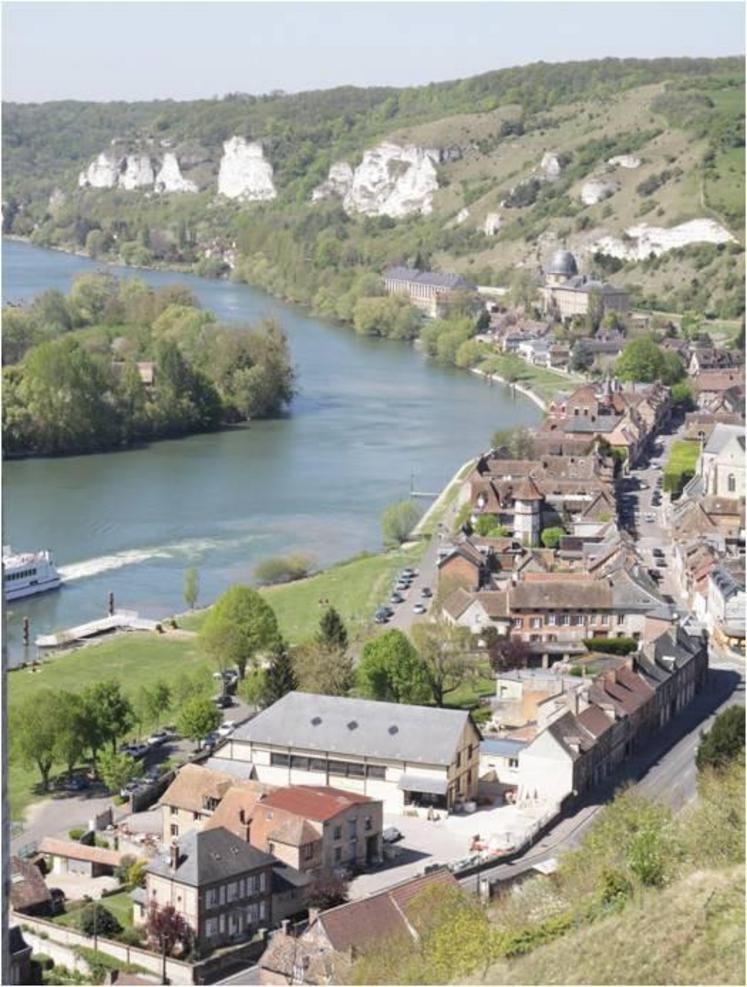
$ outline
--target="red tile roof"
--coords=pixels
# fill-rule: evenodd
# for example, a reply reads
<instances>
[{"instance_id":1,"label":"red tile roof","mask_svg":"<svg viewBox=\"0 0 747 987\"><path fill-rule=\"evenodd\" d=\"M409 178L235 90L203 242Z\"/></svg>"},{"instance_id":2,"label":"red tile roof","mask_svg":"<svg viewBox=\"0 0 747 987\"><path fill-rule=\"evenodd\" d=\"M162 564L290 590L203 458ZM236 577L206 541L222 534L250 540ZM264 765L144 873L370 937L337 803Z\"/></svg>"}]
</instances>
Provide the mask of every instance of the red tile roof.
<instances>
[{"instance_id":1,"label":"red tile roof","mask_svg":"<svg viewBox=\"0 0 747 987\"><path fill-rule=\"evenodd\" d=\"M304 785L276 789L263 800L263 805L285 810L312 820L323 821L331 819L355 805L374 802L370 797L326 786L308 786Z\"/></svg>"},{"instance_id":2,"label":"red tile roof","mask_svg":"<svg viewBox=\"0 0 747 987\"><path fill-rule=\"evenodd\" d=\"M86 845L75 842L56 839L49 837L44 837L37 848L40 853L55 856L116 867L120 864L123 854L109 849Z\"/></svg>"}]
</instances>

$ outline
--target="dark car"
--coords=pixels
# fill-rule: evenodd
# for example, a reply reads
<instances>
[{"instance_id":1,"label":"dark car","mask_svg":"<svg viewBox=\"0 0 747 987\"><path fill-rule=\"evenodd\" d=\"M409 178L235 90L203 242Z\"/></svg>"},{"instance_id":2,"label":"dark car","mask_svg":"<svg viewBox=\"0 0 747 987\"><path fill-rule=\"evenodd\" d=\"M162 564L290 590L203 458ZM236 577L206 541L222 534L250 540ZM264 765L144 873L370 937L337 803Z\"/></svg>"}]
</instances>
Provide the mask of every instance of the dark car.
<instances>
[{"instance_id":1,"label":"dark car","mask_svg":"<svg viewBox=\"0 0 747 987\"><path fill-rule=\"evenodd\" d=\"M231 707L233 705L233 701L230 696L224 694L217 696L214 700L215 705L219 708L223 709Z\"/></svg>"},{"instance_id":2,"label":"dark car","mask_svg":"<svg viewBox=\"0 0 747 987\"><path fill-rule=\"evenodd\" d=\"M654 548L652 551L653 556L657 558L662 558L664 557L664 553L662 549L660 548Z\"/></svg>"},{"instance_id":3,"label":"dark car","mask_svg":"<svg viewBox=\"0 0 747 987\"><path fill-rule=\"evenodd\" d=\"M67 781L64 787L66 791L75 792L84 791L90 787L90 783L85 777L78 775Z\"/></svg>"},{"instance_id":4,"label":"dark car","mask_svg":"<svg viewBox=\"0 0 747 987\"><path fill-rule=\"evenodd\" d=\"M395 604L399 604L404 602L404 598L398 592L394 592L390 598L390 602Z\"/></svg>"},{"instance_id":5,"label":"dark car","mask_svg":"<svg viewBox=\"0 0 747 987\"><path fill-rule=\"evenodd\" d=\"M651 578L657 581L663 579L662 573L653 568L648 570L649 574Z\"/></svg>"},{"instance_id":6,"label":"dark car","mask_svg":"<svg viewBox=\"0 0 747 987\"><path fill-rule=\"evenodd\" d=\"M421 595L426 598L429 598L433 596L432 591L429 587L425 586L426 587L423 587L421 591Z\"/></svg>"}]
</instances>

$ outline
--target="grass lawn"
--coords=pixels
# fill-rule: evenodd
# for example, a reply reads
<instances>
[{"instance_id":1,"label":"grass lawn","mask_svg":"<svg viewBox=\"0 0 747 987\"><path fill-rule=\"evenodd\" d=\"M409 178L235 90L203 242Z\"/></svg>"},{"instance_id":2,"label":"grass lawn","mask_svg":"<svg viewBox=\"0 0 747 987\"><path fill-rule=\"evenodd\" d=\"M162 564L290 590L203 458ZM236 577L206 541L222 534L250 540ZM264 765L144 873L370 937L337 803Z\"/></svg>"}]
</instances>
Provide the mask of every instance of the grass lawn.
<instances>
[{"instance_id":1,"label":"grass lawn","mask_svg":"<svg viewBox=\"0 0 747 987\"><path fill-rule=\"evenodd\" d=\"M123 928L132 926L133 904L129 891L123 891L100 899L100 905L112 913L117 919ZM64 913L54 917L53 921L57 924L73 928L77 927L77 916L85 902L68 902L68 910Z\"/></svg>"},{"instance_id":2,"label":"grass lawn","mask_svg":"<svg viewBox=\"0 0 747 987\"><path fill-rule=\"evenodd\" d=\"M695 474L700 453L700 443L692 440L678 440L672 444L669 456L664 468L664 490L672 494L675 498L679 496L683 487Z\"/></svg>"},{"instance_id":3,"label":"grass lawn","mask_svg":"<svg viewBox=\"0 0 747 987\"><path fill-rule=\"evenodd\" d=\"M377 606L388 599L396 573L403 567L418 562L426 548L426 542L407 549L383 554L362 556L333 566L308 578L284 585L265 588L261 591L276 613L282 633L292 645L308 638L317 630L320 612L319 600L327 600L338 610L353 636L370 621ZM180 618L180 626L197 631L205 619L206 610Z\"/></svg>"},{"instance_id":4,"label":"grass lawn","mask_svg":"<svg viewBox=\"0 0 747 987\"><path fill-rule=\"evenodd\" d=\"M56 691L63 689L78 691L102 679L112 677L120 680L131 698L142 685L149 685L161 678L172 681L182 672L193 672L208 662L198 651L196 642L134 632L117 636L43 663L40 670L33 672L26 668L8 672L7 679L9 715L25 700L45 689ZM19 819L29 803L44 796L38 789L38 771L34 768L28 768L11 758L8 770L8 785L12 819Z\"/></svg>"},{"instance_id":5,"label":"grass lawn","mask_svg":"<svg viewBox=\"0 0 747 987\"><path fill-rule=\"evenodd\" d=\"M521 359L524 366L514 382L529 388L544 400L549 401L558 391L571 391L585 382L581 378L548 370L544 368L533 366ZM503 376L502 370L507 367L511 370L515 371L517 357L513 355L508 358L499 354L493 354L478 368L485 372L494 373Z\"/></svg>"}]
</instances>

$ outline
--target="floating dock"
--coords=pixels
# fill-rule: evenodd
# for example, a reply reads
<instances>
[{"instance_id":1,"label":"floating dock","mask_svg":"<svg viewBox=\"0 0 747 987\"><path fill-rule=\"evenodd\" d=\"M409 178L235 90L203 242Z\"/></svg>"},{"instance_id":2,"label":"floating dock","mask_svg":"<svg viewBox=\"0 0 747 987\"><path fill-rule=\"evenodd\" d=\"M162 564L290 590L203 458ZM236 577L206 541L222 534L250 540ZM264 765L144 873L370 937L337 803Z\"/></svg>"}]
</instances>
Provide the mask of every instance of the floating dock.
<instances>
[{"instance_id":1,"label":"floating dock","mask_svg":"<svg viewBox=\"0 0 747 987\"><path fill-rule=\"evenodd\" d=\"M137 611L121 610L116 610L113 614L72 628L47 635L40 635L35 640L36 646L40 648L56 648L68 646L83 641L116 631L129 630L140 630L155 631L160 628L160 622L139 617Z\"/></svg>"}]
</instances>

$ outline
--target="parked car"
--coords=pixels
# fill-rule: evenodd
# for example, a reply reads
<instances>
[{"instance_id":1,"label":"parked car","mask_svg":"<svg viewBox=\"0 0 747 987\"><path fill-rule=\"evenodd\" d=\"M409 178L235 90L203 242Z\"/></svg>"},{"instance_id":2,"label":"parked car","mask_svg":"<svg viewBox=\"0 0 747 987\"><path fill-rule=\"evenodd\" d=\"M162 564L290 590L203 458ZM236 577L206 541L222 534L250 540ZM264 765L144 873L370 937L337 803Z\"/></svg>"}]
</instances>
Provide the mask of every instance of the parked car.
<instances>
[{"instance_id":1,"label":"parked car","mask_svg":"<svg viewBox=\"0 0 747 987\"><path fill-rule=\"evenodd\" d=\"M421 591L421 595L426 598L429 598L433 596L432 591L430 587L424 586Z\"/></svg>"},{"instance_id":2,"label":"parked car","mask_svg":"<svg viewBox=\"0 0 747 987\"><path fill-rule=\"evenodd\" d=\"M89 780L80 775L76 775L65 783L64 787L65 791L76 792L87 790L90 786Z\"/></svg>"},{"instance_id":3,"label":"parked car","mask_svg":"<svg viewBox=\"0 0 747 987\"><path fill-rule=\"evenodd\" d=\"M663 577L662 573L657 569L651 567L648 571L651 578L657 581L661 580Z\"/></svg>"},{"instance_id":4,"label":"parked car","mask_svg":"<svg viewBox=\"0 0 747 987\"><path fill-rule=\"evenodd\" d=\"M427 610L426 606L421 603L416 603L413 607L413 612L416 614L426 614Z\"/></svg>"},{"instance_id":5,"label":"parked car","mask_svg":"<svg viewBox=\"0 0 747 987\"><path fill-rule=\"evenodd\" d=\"M398 592L394 592L390 598L390 602L394 604L399 604L404 602L404 597Z\"/></svg>"},{"instance_id":6,"label":"parked car","mask_svg":"<svg viewBox=\"0 0 747 987\"><path fill-rule=\"evenodd\" d=\"M203 750L210 750L215 746L219 739L218 734L214 732L211 732L199 741L198 745L198 749Z\"/></svg>"},{"instance_id":7,"label":"parked car","mask_svg":"<svg viewBox=\"0 0 747 987\"><path fill-rule=\"evenodd\" d=\"M373 618L375 623L380 624L384 624L388 622L390 618L388 614L377 611Z\"/></svg>"},{"instance_id":8,"label":"parked car","mask_svg":"<svg viewBox=\"0 0 747 987\"><path fill-rule=\"evenodd\" d=\"M147 739L147 743L152 747L156 746L160 746L168 740L174 738L174 732L166 728L162 728L153 732Z\"/></svg>"},{"instance_id":9,"label":"parked car","mask_svg":"<svg viewBox=\"0 0 747 987\"><path fill-rule=\"evenodd\" d=\"M233 701L230 696L223 694L215 697L214 702L216 706L221 709L229 708L233 705Z\"/></svg>"},{"instance_id":10,"label":"parked car","mask_svg":"<svg viewBox=\"0 0 747 987\"><path fill-rule=\"evenodd\" d=\"M127 799L129 799L134 792L139 788L139 783L136 779L126 783L120 790L120 797Z\"/></svg>"},{"instance_id":11,"label":"parked car","mask_svg":"<svg viewBox=\"0 0 747 987\"><path fill-rule=\"evenodd\" d=\"M656 519L654 514L650 512L646 512L643 516L644 521L648 523L653 523Z\"/></svg>"},{"instance_id":12,"label":"parked car","mask_svg":"<svg viewBox=\"0 0 747 987\"><path fill-rule=\"evenodd\" d=\"M418 575L418 570L410 567L404 568L401 573L401 576L407 578L411 579Z\"/></svg>"},{"instance_id":13,"label":"parked car","mask_svg":"<svg viewBox=\"0 0 747 987\"><path fill-rule=\"evenodd\" d=\"M145 756L149 749L148 744L142 743L135 741L131 741L123 746L120 750L123 753L127 754L135 759L139 759Z\"/></svg>"},{"instance_id":14,"label":"parked car","mask_svg":"<svg viewBox=\"0 0 747 987\"><path fill-rule=\"evenodd\" d=\"M217 733L219 737L227 737L235 730L236 726L235 721L231 720L225 720L222 725L218 728Z\"/></svg>"},{"instance_id":15,"label":"parked car","mask_svg":"<svg viewBox=\"0 0 747 987\"><path fill-rule=\"evenodd\" d=\"M402 832L394 826L390 826L385 828L382 832L382 839L384 843L393 843L397 842L403 838Z\"/></svg>"},{"instance_id":16,"label":"parked car","mask_svg":"<svg viewBox=\"0 0 747 987\"><path fill-rule=\"evenodd\" d=\"M661 548L655 547L652 551L653 556L658 558L662 558L664 557L664 553L662 549Z\"/></svg>"},{"instance_id":17,"label":"parked car","mask_svg":"<svg viewBox=\"0 0 747 987\"><path fill-rule=\"evenodd\" d=\"M656 562L656 566L659 568L667 568L668 565L666 559L662 558L657 558Z\"/></svg>"}]
</instances>

